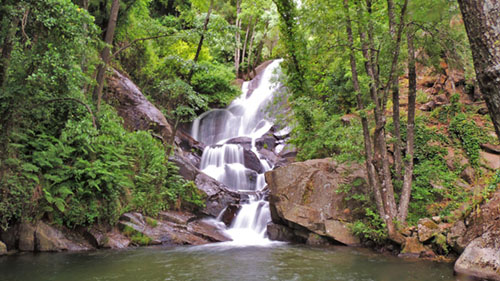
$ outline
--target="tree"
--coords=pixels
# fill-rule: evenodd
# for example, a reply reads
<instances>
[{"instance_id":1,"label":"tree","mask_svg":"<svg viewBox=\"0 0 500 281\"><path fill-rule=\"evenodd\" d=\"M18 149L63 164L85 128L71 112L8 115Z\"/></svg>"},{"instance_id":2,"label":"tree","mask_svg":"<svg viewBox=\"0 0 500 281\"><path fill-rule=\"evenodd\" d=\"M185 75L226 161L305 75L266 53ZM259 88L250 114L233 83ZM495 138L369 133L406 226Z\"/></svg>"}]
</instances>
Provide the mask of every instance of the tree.
<instances>
[{"instance_id":1,"label":"tree","mask_svg":"<svg viewBox=\"0 0 500 281\"><path fill-rule=\"evenodd\" d=\"M102 94L104 83L105 74L111 57L110 47L112 47L115 30L117 22L120 5L120 0L113 0L110 11L110 16L107 27L105 38L105 43L106 45L101 52L102 63L98 67L96 79L97 84L94 90L93 94L96 101L97 106L97 110L99 113L102 98Z\"/></svg>"},{"instance_id":2,"label":"tree","mask_svg":"<svg viewBox=\"0 0 500 281\"><path fill-rule=\"evenodd\" d=\"M495 0L474 1L470 0L458 0L460 7L471 47L477 79L482 93L485 100L499 140L500 140L500 43L500 33L498 29L500 26L500 3Z\"/></svg>"}]
</instances>

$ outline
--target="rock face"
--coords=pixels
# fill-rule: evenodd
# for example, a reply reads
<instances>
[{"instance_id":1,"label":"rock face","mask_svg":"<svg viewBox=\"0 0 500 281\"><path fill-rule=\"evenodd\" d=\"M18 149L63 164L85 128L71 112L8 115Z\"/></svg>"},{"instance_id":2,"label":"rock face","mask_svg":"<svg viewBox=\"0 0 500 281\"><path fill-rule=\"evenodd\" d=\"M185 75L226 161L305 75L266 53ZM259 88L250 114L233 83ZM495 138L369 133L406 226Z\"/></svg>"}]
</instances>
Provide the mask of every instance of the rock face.
<instances>
[{"instance_id":1,"label":"rock face","mask_svg":"<svg viewBox=\"0 0 500 281\"><path fill-rule=\"evenodd\" d=\"M465 249L455 264L455 272L493 280L500 280L500 207L500 190L497 190L489 201L481 206L479 210L472 213L465 221L464 225L461 223L456 223L452 229L453 237L449 237L455 244L453 245L460 250Z\"/></svg>"},{"instance_id":2,"label":"rock face","mask_svg":"<svg viewBox=\"0 0 500 281\"><path fill-rule=\"evenodd\" d=\"M277 224L283 224L293 228L299 226L322 236L328 237L347 245L359 244L359 240L350 233L349 224L361 215L358 203L353 200L347 200L348 195L365 192L367 188L363 166L354 163L350 165L338 164L329 159L321 159L295 163L266 173L266 179L270 192L270 205L273 222Z\"/></svg>"},{"instance_id":3,"label":"rock face","mask_svg":"<svg viewBox=\"0 0 500 281\"><path fill-rule=\"evenodd\" d=\"M8 250L16 250L34 252L48 252L71 251L80 251L92 249L92 246L81 236L77 233L71 233L61 228L57 228L47 224L44 222L40 221L35 224L27 223L22 223L11 228L6 232L2 232L1 236L6 242Z\"/></svg>"},{"instance_id":4,"label":"rock face","mask_svg":"<svg viewBox=\"0 0 500 281\"><path fill-rule=\"evenodd\" d=\"M454 269L457 273L468 275L483 279L494 280L500 280L500 232L486 232L481 236L473 240L467 247L455 264Z\"/></svg>"},{"instance_id":5,"label":"rock face","mask_svg":"<svg viewBox=\"0 0 500 281\"><path fill-rule=\"evenodd\" d=\"M230 190L223 184L205 174L191 163L186 157L177 154L170 158L170 160L175 162L179 168L179 174L185 178L185 179L194 181L199 190L206 194L206 199L205 201L206 207L200 212L206 215L217 217L225 207L231 204L239 204L240 198L240 194Z\"/></svg>"},{"instance_id":6,"label":"rock face","mask_svg":"<svg viewBox=\"0 0 500 281\"><path fill-rule=\"evenodd\" d=\"M124 235L131 239L131 243L137 245L157 245L162 244L173 245L199 245L212 242L229 241L230 239L222 234L222 232L216 226L206 222L198 220L190 221L189 217L194 217L187 213L170 211L163 212L161 216L162 220L157 220L146 217L139 213L127 213L122 216L118 224L119 228Z\"/></svg>"},{"instance_id":7,"label":"rock face","mask_svg":"<svg viewBox=\"0 0 500 281\"><path fill-rule=\"evenodd\" d=\"M128 78L117 71L113 69L113 75L109 75L107 79L108 91L110 92L103 96L108 103L112 105L117 109L118 113L124 120L125 127L131 130L151 130L162 137L164 141L168 141L172 135L172 129L162 113L152 104L145 97L137 86Z\"/></svg>"},{"instance_id":8,"label":"rock face","mask_svg":"<svg viewBox=\"0 0 500 281\"><path fill-rule=\"evenodd\" d=\"M240 198L240 194L230 190L225 186L221 183L214 179L203 173L199 173L195 179L195 183L199 189L203 191L207 196L206 203L206 207L202 211L203 214L209 215L213 217L217 217L224 209L227 206L231 204L239 204Z\"/></svg>"}]
</instances>

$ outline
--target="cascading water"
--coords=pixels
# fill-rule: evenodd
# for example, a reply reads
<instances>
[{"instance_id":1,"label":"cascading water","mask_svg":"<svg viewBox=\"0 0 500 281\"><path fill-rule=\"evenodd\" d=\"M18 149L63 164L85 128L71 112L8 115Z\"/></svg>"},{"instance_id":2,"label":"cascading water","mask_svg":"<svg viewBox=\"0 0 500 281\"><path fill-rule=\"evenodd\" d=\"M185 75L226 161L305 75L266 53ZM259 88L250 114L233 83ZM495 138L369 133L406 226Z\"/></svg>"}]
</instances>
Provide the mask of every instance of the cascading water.
<instances>
[{"instance_id":1,"label":"cascading water","mask_svg":"<svg viewBox=\"0 0 500 281\"><path fill-rule=\"evenodd\" d=\"M194 121L192 129L192 136L197 140L207 145L202 156L200 168L203 172L223 183L232 189L249 194L249 204L244 204L226 233L233 239L233 243L241 245L261 245L271 243L266 237L266 228L270 218L269 204L259 192L265 188L264 172L272 168L270 164L260 156L255 144L257 139L263 136L273 126L273 122L266 114L265 109L272 101L273 95L279 87L278 83L274 82L273 76L278 68L281 60L276 60L266 67L261 75L259 81L244 82L242 86L242 95L233 101L227 109L219 109L210 111L203 114ZM254 153L260 162L259 172L245 166L245 156ZM234 140L243 137L250 140L250 151ZM258 83L257 87L253 87L249 90L250 83Z\"/></svg>"}]
</instances>

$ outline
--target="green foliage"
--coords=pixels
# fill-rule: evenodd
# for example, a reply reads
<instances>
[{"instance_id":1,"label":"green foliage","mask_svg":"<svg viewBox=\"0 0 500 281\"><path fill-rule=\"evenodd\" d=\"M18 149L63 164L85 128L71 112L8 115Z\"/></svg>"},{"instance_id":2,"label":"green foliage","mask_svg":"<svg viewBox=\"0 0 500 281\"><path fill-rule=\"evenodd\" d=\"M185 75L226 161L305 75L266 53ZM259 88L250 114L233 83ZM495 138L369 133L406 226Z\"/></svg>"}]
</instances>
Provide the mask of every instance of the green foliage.
<instances>
[{"instance_id":1,"label":"green foliage","mask_svg":"<svg viewBox=\"0 0 500 281\"><path fill-rule=\"evenodd\" d=\"M448 128L450 135L456 139L460 141L460 143L467 155L469 159L472 166L476 166L479 165L479 159L480 143L487 141L485 134L466 114L462 113L455 116L451 121Z\"/></svg>"},{"instance_id":2,"label":"green foliage","mask_svg":"<svg viewBox=\"0 0 500 281\"><path fill-rule=\"evenodd\" d=\"M80 120L69 120L59 137L29 131L24 135L17 136L12 145L16 147L20 158L20 166L25 176L16 183L11 183L10 191L18 189L17 193L22 192L23 182L27 180L33 189L41 189L40 197L31 203L37 217L49 216L54 221L71 227L91 224L95 222L105 222L114 223L124 211L139 211L148 215L153 215L174 205L178 199L201 206L202 198L193 184L185 181L177 174L177 167L168 161L161 143L146 132L126 132L114 112L107 108L100 117L101 127L98 132L87 118ZM16 214L10 217L19 218L20 214ZM12 200L14 192L7 197ZM1 200L5 205L9 201Z\"/></svg>"},{"instance_id":3,"label":"green foliage","mask_svg":"<svg viewBox=\"0 0 500 281\"><path fill-rule=\"evenodd\" d=\"M350 119L350 124L343 123L341 115L329 115L326 111L321 103L302 98L300 106L296 102L295 111L296 119L301 114L303 122L297 123L292 132L290 143L294 144L298 149L298 159L303 160L318 158L333 157L338 160L343 161L347 160L362 161L363 157L362 153L363 149L363 143L361 125L358 119L354 117Z\"/></svg>"},{"instance_id":4,"label":"green foliage","mask_svg":"<svg viewBox=\"0 0 500 281\"><path fill-rule=\"evenodd\" d=\"M152 241L152 239L146 235L142 233L127 225L125 225L122 230L123 234L131 239L131 243L140 246L145 246L149 245Z\"/></svg>"},{"instance_id":5,"label":"green foliage","mask_svg":"<svg viewBox=\"0 0 500 281\"><path fill-rule=\"evenodd\" d=\"M370 208L366 208L365 211L366 218L363 221L359 220L355 222L352 226L352 230L355 235L359 237L362 237L366 239L374 242L378 244L382 244L386 240L388 236L385 224L381 217L375 211Z\"/></svg>"},{"instance_id":6,"label":"green foliage","mask_svg":"<svg viewBox=\"0 0 500 281\"><path fill-rule=\"evenodd\" d=\"M193 89L204 97L208 102L211 107L222 108L227 106L234 98L240 94L240 90L236 86L232 84L236 77L232 71L227 66L217 63L201 62L197 67L192 79Z\"/></svg>"}]
</instances>

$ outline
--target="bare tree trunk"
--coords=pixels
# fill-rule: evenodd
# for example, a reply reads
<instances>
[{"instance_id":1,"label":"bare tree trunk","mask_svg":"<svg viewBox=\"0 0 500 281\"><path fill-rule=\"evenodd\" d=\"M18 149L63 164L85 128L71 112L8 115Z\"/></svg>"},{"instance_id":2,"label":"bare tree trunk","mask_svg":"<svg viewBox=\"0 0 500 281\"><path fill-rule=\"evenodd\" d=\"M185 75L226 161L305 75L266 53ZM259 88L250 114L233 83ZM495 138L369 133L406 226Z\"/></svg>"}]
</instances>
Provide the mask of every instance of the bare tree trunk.
<instances>
[{"instance_id":1,"label":"bare tree trunk","mask_svg":"<svg viewBox=\"0 0 500 281\"><path fill-rule=\"evenodd\" d=\"M472 52L477 79L482 93L489 111L498 138L500 141L500 45L497 43L500 42L500 33L498 30L500 26L500 2L496 0L485 0L481 1L463 0L458 0L469 39Z\"/></svg>"},{"instance_id":2,"label":"bare tree trunk","mask_svg":"<svg viewBox=\"0 0 500 281\"><path fill-rule=\"evenodd\" d=\"M242 59L241 64L244 64L245 58L246 49L248 41L248 37L251 26L252 20L252 16L251 16L246 30L244 43L242 53Z\"/></svg>"},{"instance_id":3,"label":"bare tree trunk","mask_svg":"<svg viewBox=\"0 0 500 281\"><path fill-rule=\"evenodd\" d=\"M255 35L255 31L258 20L256 19L253 26L251 35L250 42L248 50L247 61L248 66L247 69L250 69L251 63L251 58L252 54L253 46ZM248 70L247 72L249 72Z\"/></svg>"},{"instance_id":4,"label":"bare tree trunk","mask_svg":"<svg viewBox=\"0 0 500 281\"><path fill-rule=\"evenodd\" d=\"M416 90L417 77L416 76L415 50L413 40L414 32L411 27L407 32L408 58L408 77L409 81L408 104L407 138L406 147L406 153L405 170L402 190L399 204L398 219L401 222L405 222L407 217L409 203L411 195L412 181L414 166L414 138L415 124Z\"/></svg>"},{"instance_id":5,"label":"bare tree trunk","mask_svg":"<svg viewBox=\"0 0 500 281\"><path fill-rule=\"evenodd\" d=\"M365 115L361 115L364 142L364 146L366 161L366 166L368 177L368 183L375 196L375 200L378 211L383 219L385 216L385 212L383 206L383 201L380 192L379 183L375 175L375 170L373 166L373 153L367 117ZM344 0L344 8L346 19L346 30L348 37L348 41L350 52L350 61L353 86L356 93L358 108L361 112L365 110L358 78L357 65L355 55L354 42L348 2L348 0Z\"/></svg>"},{"instance_id":6,"label":"bare tree trunk","mask_svg":"<svg viewBox=\"0 0 500 281\"><path fill-rule=\"evenodd\" d=\"M249 74L251 69L252 70L255 78L256 75L256 71L255 70L257 66L257 65L260 61L260 59L263 47L264 47L265 41L267 37L269 22L266 22L264 34L257 47L257 52L252 64L251 65L249 64L248 69L247 71ZM250 50L249 55L249 63L251 58L252 53ZM269 50L272 51L272 50L273 49Z\"/></svg>"},{"instance_id":7,"label":"bare tree trunk","mask_svg":"<svg viewBox=\"0 0 500 281\"><path fill-rule=\"evenodd\" d=\"M102 63L98 66L97 77L96 79L97 83L93 93L95 99L97 103L97 112L99 112L102 98L102 93L104 84L104 80L107 67L111 57L110 46L112 46L118 15L120 3L120 0L113 0L111 8L110 15L106 32L105 39L106 46L104 48L101 52Z\"/></svg>"},{"instance_id":8,"label":"bare tree trunk","mask_svg":"<svg viewBox=\"0 0 500 281\"><path fill-rule=\"evenodd\" d=\"M239 14L241 13L241 9L240 4L241 4L241 0L236 0L236 8L237 6L236 13L236 28L235 39L236 43L235 52L235 68L236 76L239 77L240 56L240 37L241 37L240 33L241 23L241 19L239 19Z\"/></svg>"},{"instance_id":9,"label":"bare tree trunk","mask_svg":"<svg viewBox=\"0 0 500 281\"><path fill-rule=\"evenodd\" d=\"M198 61L199 57L203 44L205 32L207 31L208 26L210 18L211 13L213 8L213 4L214 2L215 1L211 0L210 3L208 11L205 19L203 28L202 32L195 56L193 60L195 64ZM190 83L193 74L194 68L194 66L192 66L190 71L188 75L188 80Z\"/></svg>"}]
</instances>

